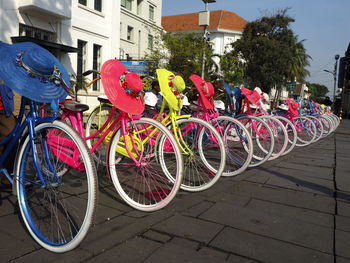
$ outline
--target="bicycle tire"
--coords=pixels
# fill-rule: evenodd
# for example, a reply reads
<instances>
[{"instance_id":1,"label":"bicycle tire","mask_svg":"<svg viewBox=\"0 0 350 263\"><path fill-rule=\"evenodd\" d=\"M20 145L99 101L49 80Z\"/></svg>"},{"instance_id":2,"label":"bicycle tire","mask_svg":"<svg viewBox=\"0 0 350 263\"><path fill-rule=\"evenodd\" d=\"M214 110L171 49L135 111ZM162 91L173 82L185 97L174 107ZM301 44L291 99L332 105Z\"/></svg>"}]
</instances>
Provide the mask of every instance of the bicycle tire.
<instances>
[{"instance_id":1,"label":"bicycle tire","mask_svg":"<svg viewBox=\"0 0 350 263\"><path fill-rule=\"evenodd\" d=\"M52 123L43 123L36 126L34 130L36 135L34 143L34 151L39 163L39 168L43 176L45 184L44 186L40 183L40 179L34 166L33 157L32 142L28 135L24 140L19 152L16 168L17 179L16 183L18 200L21 213L25 224L30 234L41 246L50 251L58 253L68 252L78 246L85 237L93 221L97 205L97 192L98 186L97 181L96 170L89 150L85 142L75 130L63 122L57 120ZM79 170L69 167L63 175L55 176L54 168L63 165L68 165L62 148L54 148L52 144L54 136L57 136L58 143L62 142L63 146L63 139L70 143L70 147L74 146L76 155L80 163ZM51 169L51 173L46 172ZM46 167L45 171L42 167Z\"/></svg>"},{"instance_id":2,"label":"bicycle tire","mask_svg":"<svg viewBox=\"0 0 350 263\"><path fill-rule=\"evenodd\" d=\"M87 120L86 125L85 134L85 138L87 138L95 133L102 128L105 123L110 115L112 111L113 106L107 103L103 103L95 108L90 114ZM107 152L108 144L113 133L107 135L103 142L97 147L93 154L93 158L98 166L100 165L104 167L106 165L107 155L106 157ZM98 140L103 134L103 131L95 137L85 141L90 149L95 145ZM118 115L115 114L111 121Z\"/></svg>"},{"instance_id":3,"label":"bicycle tire","mask_svg":"<svg viewBox=\"0 0 350 263\"><path fill-rule=\"evenodd\" d=\"M272 153L269 159L268 158L269 161L277 159L278 157L282 155L287 147L288 143L288 134L286 129L282 122L273 116L267 115L261 115L263 116L259 116L259 118L264 120L264 122L268 124L271 129L273 133L274 139L274 148ZM260 144L260 141L258 137L258 141Z\"/></svg>"},{"instance_id":4,"label":"bicycle tire","mask_svg":"<svg viewBox=\"0 0 350 263\"><path fill-rule=\"evenodd\" d=\"M298 135L296 146L301 147L307 146L313 142L314 142L316 135L316 127L314 123L311 120L304 116L297 116L299 117L294 117L293 120L295 127L297 131L297 137Z\"/></svg>"},{"instance_id":5,"label":"bicycle tire","mask_svg":"<svg viewBox=\"0 0 350 263\"><path fill-rule=\"evenodd\" d=\"M137 156L135 149L132 153L139 161L142 156L142 161L139 166L118 146L125 144L125 140L122 134L122 128L119 128L112 137L108 150L108 164L111 177L116 190L123 200L132 207L139 210L149 212L158 210L168 205L175 196L179 189L182 181L183 171L183 158L179 147L170 131L162 124L152 119L145 118L128 122L127 126L128 134L126 138L128 146L133 141L141 154ZM156 143L159 138L167 142L167 149L157 147ZM124 154L124 158L120 162L120 155ZM151 134L157 128L157 133ZM171 181L169 178L169 173L171 173Z\"/></svg>"},{"instance_id":6,"label":"bicycle tire","mask_svg":"<svg viewBox=\"0 0 350 263\"><path fill-rule=\"evenodd\" d=\"M214 127L220 134L223 139L226 151L226 162L225 169L222 176L234 176L239 174L245 171L248 167L250 163L253 156L253 143L248 131L242 123L235 119L231 117L227 116L220 116L210 121Z\"/></svg>"},{"instance_id":7,"label":"bicycle tire","mask_svg":"<svg viewBox=\"0 0 350 263\"><path fill-rule=\"evenodd\" d=\"M213 126L203 120L193 117L176 120L176 130L180 143L187 153L183 151L184 165L184 170L183 181L181 185L182 190L193 192L202 191L212 187L220 178L225 168L226 160L225 146L220 135ZM168 128L174 131L169 124ZM202 147L207 147L206 150Z\"/></svg>"},{"instance_id":8,"label":"bicycle tire","mask_svg":"<svg viewBox=\"0 0 350 263\"><path fill-rule=\"evenodd\" d=\"M244 124L248 131L253 141L253 157L249 167L254 167L258 166L262 164L268 160L272 154L274 147L274 137L272 132L268 125L262 120L257 117L249 115L242 115L236 117L240 122ZM264 145L260 144L264 141ZM259 142L259 137L261 138Z\"/></svg>"},{"instance_id":9,"label":"bicycle tire","mask_svg":"<svg viewBox=\"0 0 350 263\"><path fill-rule=\"evenodd\" d=\"M288 144L286 149L285 150L282 154L282 156L283 156L289 153L295 148L297 140L297 132L292 122L286 118L282 116L280 116L274 115L274 117L281 121L283 123L286 128L288 135Z\"/></svg>"},{"instance_id":10,"label":"bicycle tire","mask_svg":"<svg viewBox=\"0 0 350 263\"><path fill-rule=\"evenodd\" d=\"M319 117L323 125L324 130L323 137L326 137L331 134L334 130L335 126L336 126L334 121L332 120L330 116L325 115L321 115L317 117Z\"/></svg>"},{"instance_id":11,"label":"bicycle tire","mask_svg":"<svg viewBox=\"0 0 350 263\"><path fill-rule=\"evenodd\" d=\"M324 131L322 122L321 121L317 116L307 115L306 117L312 120L316 128L316 134L315 138L313 142L316 142L320 140L323 136Z\"/></svg>"}]
</instances>

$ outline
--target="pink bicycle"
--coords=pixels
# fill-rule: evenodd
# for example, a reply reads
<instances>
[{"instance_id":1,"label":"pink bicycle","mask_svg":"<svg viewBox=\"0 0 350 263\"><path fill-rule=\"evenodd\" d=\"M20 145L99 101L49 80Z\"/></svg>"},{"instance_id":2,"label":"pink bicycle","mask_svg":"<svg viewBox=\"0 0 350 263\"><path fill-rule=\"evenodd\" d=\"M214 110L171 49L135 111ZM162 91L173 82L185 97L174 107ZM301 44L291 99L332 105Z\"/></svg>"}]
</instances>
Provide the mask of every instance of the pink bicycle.
<instances>
[{"instance_id":1,"label":"pink bicycle","mask_svg":"<svg viewBox=\"0 0 350 263\"><path fill-rule=\"evenodd\" d=\"M181 185L183 173L183 162L182 155L174 137L166 127L157 121L147 118L141 118L140 114L143 110L142 89L142 82L136 74L127 72L124 66L117 60L109 60L103 64L100 76L92 81L101 79L106 94L113 106L108 116L100 116L100 120L89 119L84 133L84 127L82 113L87 110L88 106L72 101L65 101L61 103L62 120L70 123L91 146L90 152L100 161L103 155L107 170L117 191L123 200L136 209L144 211L154 211L163 208L174 198ZM164 150L164 145L170 145L171 149ZM106 151L100 156L101 150ZM101 117L106 119L101 121Z\"/></svg>"},{"instance_id":2,"label":"pink bicycle","mask_svg":"<svg viewBox=\"0 0 350 263\"><path fill-rule=\"evenodd\" d=\"M240 121L228 116L220 116L219 112L215 109L213 101L214 88L210 82L206 82L196 75L192 75L190 78L195 85L196 89L199 94L197 108L195 112L192 112L188 106L184 108L187 112L191 112L192 115L209 123L215 127L223 139L227 156L225 169L222 176L232 176L237 175L245 171L251 162L253 155L253 143L248 131L244 125Z\"/></svg>"}]
</instances>

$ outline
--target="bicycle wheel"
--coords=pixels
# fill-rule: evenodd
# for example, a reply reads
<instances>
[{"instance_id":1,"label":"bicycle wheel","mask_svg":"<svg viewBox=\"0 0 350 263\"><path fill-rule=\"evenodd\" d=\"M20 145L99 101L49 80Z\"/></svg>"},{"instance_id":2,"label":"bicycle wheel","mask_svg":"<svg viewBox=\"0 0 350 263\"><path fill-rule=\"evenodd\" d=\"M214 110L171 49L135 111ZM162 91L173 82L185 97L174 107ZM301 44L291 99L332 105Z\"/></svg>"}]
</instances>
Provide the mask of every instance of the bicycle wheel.
<instances>
[{"instance_id":1,"label":"bicycle wheel","mask_svg":"<svg viewBox=\"0 0 350 263\"><path fill-rule=\"evenodd\" d=\"M104 103L94 109L90 114L87 120L85 132L85 136L86 138L94 134L102 128L105 123L108 119L112 111L113 106L109 104ZM111 133L107 135L103 142L97 147L93 154L93 157L98 167L99 165L106 166L106 155L108 144L112 135L112 131ZM86 141L89 148L91 149L96 143L104 133L104 131L97 135L97 136ZM114 115L111 121L112 121L116 118L117 114ZM107 126L106 130L109 127Z\"/></svg>"},{"instance_id":2,"label":"bicycle wheel","mask_svg":"<svg viewBox=\"0 0 350 263\"><path fill-rule=\"evenodd\" d=\"M325 137L332 133L334 125L333 127L333 125L332 121L329 117L322 115L318 116L318 117L322 124L323 128L323 132L322 137Z\"/></svg>"},{"instance_id":3,"label":"bicycle wheel","mask_svg":"<svg viewBox=\"0 0 350 263\"><path fill-rule=\"evenodd\" d=\"M314 123L309 119L303 116L293 117L293 121L295 125L295 127L297 131L297 137L298 135L296 146L302 147L310 144L315 141L317 130L316 132L316 127Z\"/></svg>"},{"instance_id":4,"label":"bicycle wheel","mask_svg":"<svg viewBox=\"0 0 350 263\"><path fill-rule=\"evenodd\" d=\"M226 162L226 158L225 147L220 135L213 126L203 120L192 117L190 118L180 119L175 122L175 131L173 128L171 132L176 132L176 136L179 140L180 146L184 157L184 170L183 181L181 185L181 189L194 192L208 189L218 181L224 170Z\"/></svg>"},{"instance_id":5,"label":"bicycle wheel","mask_svg":"<svg viewBox=\"0 0 350 263\"><path fill-rule=\"evenodd\" d=\"M314 124L316 128L316 134L315 138L313 142L315 142L321 139L323 135L324 130L323 127L321 120L317 117L309 115L305 117L307 117L307 118L311 119Z\"/></svg>"},{"instance_id":6,"label":"bicycle wheel","mask_svg":"<svg viewBox=\"0 0 350 263\"><path fill-rule=\"evenodd\" d=\"M232 176L237 175L241 173L246 170L250 163L253 156L253 143L248 131L244 126L244 125L237 120L231 117L227 116L219 116L211 121L211 123L220 134L223 139L224 144L226 151L226 162L225 169L222 176Z\"/></svg>"},{"instance_id":7,"label":"bicycle wheel","mask_svg":"<svg viewBox=\"0 0 350 263\"><path fill-rule=\"evenodd\" d=\"M269 159L267 160L272 160L276 159L283 154L288 144L288 134L286 129L284 125L278 119L273 116L265 115L259 116L259 118L263 120L266 124L267 123L272 131L274 138L274 148L272 153ZM258 138L258 142L260 145L260 138Z\"/></svg>"},{"instance_id":8,"label":"bicycle wheel","mask_svg":"<svg viewBox=\"0 0 350 263\"><path fill-rule=\"evenodd\" d=\"M237 118L247 129L252 139L253 143L253 156L249 167L255 167L262 164L269 159L273 152L274 146L274 136L272 132L267 123L255 116L242 115L237 117Z\"/></svg>"},{"instance_id":9,"label":"bicycle wheel","mask_svg":"<svg viewBox=\"0 0 350 263\"><path fill-rule=\"evenodd\" d=\"M288 136L288 143L286 148L282 155L283 156L289 153L293 150L296 145L297 139L297 132L292 122L286 118L281 116L275 116L277 115L273 116L283 123L282 124L285 126Z\"/></svg>"},{"instance_id":10,"label":"bicycle wheel","mask_svg":"<svg viewBox=\"0 0 350 263\"><path fill-rule=\"evenodd\" d=\"M24 221L32 237L43 247L51 251L59 253L71 250L78 246L86 235L93 220L97 204L97 183L96 170L91 155L85 142L74 129L59 120L52 123L42 123L35 127L35 140L33 141L27 136L20 149L16 166L16 172L18 176L16 184L20 210ZM66 168L64 174L57 175L56 170L62 170L62 166ZM42 175L42 182L37 171L39 170ZM36 158L38 164L36 169L34 158Z\"/></svg>"},{"instance_id":11,"label":"bicycle wheel","mask_svg":"<svg viewBox=\"0 0 350 263\"><path fill-rule=\"evenodd\" d=\"M169 130L162 124L154 120L147 118L141 118L141 119L128 122L126 126L127 133L124 138L122 132L122 128L118 129L112 138L108 151L108 164L111 177L116 190L124 201L136 209L143 211L155 211L160 209L167 205L175 196L179 189L182 181L183 169L183 160L181 152L175 139ZM120 156L124 157L120 162ZM135 159L134 161L131 156Z\"/></svg>"}]
</instances>

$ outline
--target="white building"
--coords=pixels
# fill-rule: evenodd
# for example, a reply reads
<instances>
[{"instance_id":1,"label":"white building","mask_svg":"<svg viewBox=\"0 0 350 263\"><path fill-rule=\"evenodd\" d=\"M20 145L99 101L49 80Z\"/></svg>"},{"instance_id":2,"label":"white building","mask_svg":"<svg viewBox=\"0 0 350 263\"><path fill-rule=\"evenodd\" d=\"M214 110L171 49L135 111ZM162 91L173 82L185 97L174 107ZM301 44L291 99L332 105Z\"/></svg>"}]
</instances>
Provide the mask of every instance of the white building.
<instances>
[{"instance_id":1,"label":"white building","mask_svg":"<svg viewBox=\"0 0 350 263\"><path fill-rule=\"evenodd\" d=\"M207 28L210 34L209 37L210 42L213 44L214 53L220 55L224 54L225 50L229 51L231 47L229 44L241 38L244 28L247 23L247 21L235 13L230 11L222 10L217 10L213 11L210 11L210 22ZM162 25L165 31L170 32L177 32L181 31L186 32L197 32L203 35L204 31L204 27L199 26L199 13L191 13L187 14L183 14L167 16L162 17Z\"/></svg>"},{"instance_id":2,"label":"white building","mask_svg":"<svg viewBox=\"0 0 350 263\"><path fill-rule=\"evenodd\" d=\"M44 47L54 54L62 63L70 74L79 74L90 69L100 69L102 63L109 59L116 58L121 60L125 59L141 60L146 50L152 47L154 33L150 28L161 29L161 16L162 0L59 0L0 0L0 40L8 44L26 41L32 41ZM89 87L88 92L82 90L78 92L80 102L88 104L90 108L98 104L96 97L105 92L97 81L96 84Z\"/></svg>"},{"instance_id":3,"label":"white building","mask_svg":"<svg viewBox=\"0 0 350 263\"><path fill-rule=\"evenodd\" d=\"M146 52L149 52L153 47L153 40L155 35L162 29L161 24L162 0L121 0L120 35L120 59L125 60L142 60Z\"/></svg>"}]
</instances>

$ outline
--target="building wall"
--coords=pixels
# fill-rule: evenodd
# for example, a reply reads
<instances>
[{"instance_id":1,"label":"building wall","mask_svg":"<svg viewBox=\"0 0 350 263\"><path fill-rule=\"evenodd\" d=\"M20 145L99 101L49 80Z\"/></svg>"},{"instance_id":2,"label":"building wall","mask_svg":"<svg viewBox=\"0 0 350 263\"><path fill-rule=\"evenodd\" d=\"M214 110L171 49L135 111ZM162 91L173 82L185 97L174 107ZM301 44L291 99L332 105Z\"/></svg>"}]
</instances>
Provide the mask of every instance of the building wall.
<instances>
[{"instance_id":1,"label":"building wall","mask_svg":"<svg viewBox=\"0 0 350 263\"><path fill-rule=\"evenodd\" d=\"M0 41L2 41L6 43L11 43L11 36L19 34L18 33L18 20L19 22L18 15L17 5L16 1L0 0Z\"/></svg>"},{"instance_id":2,"label":"building wall","mask_svg":"<svg viewBox=\"0 0 350 263\"><path fill-rule=\"evenodd\" d=\"M79 4L77 0L74 0L72 11L72 17L71 21L67 21L67 24L71 23L70 27L73 46L78 47L78 40L86 42L86 52L83 59L84 61L82 71L93 69L94 44L100 46L100 66L109 59L118 58L119 52L119 41L120 37L119 33L120 19L120 0L115 1L102 1L102 10L101 12L94 10L94 0L88 0L86 5ZM88 104L91 109L98 105L99 103L96 97L105 93L99 82L97 89L95 91L91 85L86 91L80 89L78 99L82 103ZM78 53L69 53L69 60L72 72L76 72L77 70ZM87 77L88 82L93 79L93 74ZM99 66L96 70L100 70Z\"/></svg>"},{"instance_id":3,"label":"building wall","mask_svg":"<svg viewBox=\"0 0 350 263\"><path fill-rule=\"evenodd\" d=\"M162 30L161 23L162 0L141 0L141 7L138 12L137 4L138 0L132 0L131 10L126 9L128 8L121 7L120 30L120 52L119 57L121 60L125 60L129 58L131 60L142 60L146 52L151 51L148 47L148 35L155 36L157 31ZM154 17L152 21L149 17L149 7L150 5L154 7ZM128 35L128 27L133 27L133 32L132 36L130 40L127 39Z\"/></svg>"},{"instance_id":4,"label":"building wall","mask_svg":"<svg viewBox=\"0 0 350 263\"><path fill-rule=\"evenodd\" d=\"M213 44L214 53L216 54L223 55L225 51L229 51L232 49L231 48L230 44L241 38L242 32L238 31L235 31L220 29L211 30L213 29L209 30L210 34L210 40Z\"/></svg>"},{"instance_id":5,"label":"building wall","mask_svg":"<svg viewBox=\"0 0 350 263\"><path fill-rule=\"evenodd\" d=\"M86 42L86 51L84 60L83 71L92 69L93 65L93 55L94 45L101 46L100 66L108 59L119 57L120 43L120 0L106 1L108 0L102 0L102 10L101 12L94 9L94 0L87 0L86 6L78 3L78 0L63 0L59 1L53 0L0 0L0 41L8 43L12 43L11 37L16 37L20 35L19 29L21 24L37 29L44 30L55 35L55 38L51 42L73 47L78 47L78 40L82 40ZM78 53L67 53L58 51L53 53L62 63L70 74L76 74ZM88 93L80 90L78 98L82 102L93 106L98 104L96 96L104 93L101 87L98 91L93 91L91 86L88 90ZM89 80L93 77L89 75Z\"/></svg>"}]
</instances>

